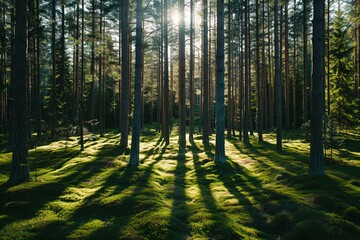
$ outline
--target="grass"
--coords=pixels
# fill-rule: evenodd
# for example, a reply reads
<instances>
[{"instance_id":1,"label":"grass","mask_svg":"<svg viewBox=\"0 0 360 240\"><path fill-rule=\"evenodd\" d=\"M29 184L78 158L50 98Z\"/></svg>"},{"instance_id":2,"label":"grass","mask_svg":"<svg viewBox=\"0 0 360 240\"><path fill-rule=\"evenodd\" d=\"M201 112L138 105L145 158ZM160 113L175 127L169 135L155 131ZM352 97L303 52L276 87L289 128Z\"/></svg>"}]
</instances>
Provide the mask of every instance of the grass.
<instances>
[{"instance_id":1,"label":"grass","mask_svg":"<svg viewBox=\"0 0 360 240\"><path fill-rule=\"evenodd\" d=\"M83 152L79 152L78 139L72 138L67 141L55 141L30 150L29 157L33 180L13 187L6 183L10 169L11 153L4 150L0 154L0 239L358 239L360 232L360 135L354 135L333 152L335 161L326 163L327 177L314 177L307 175L309 144L302 140L298 132L284 132L283 154L275 152L275 135L270 133L264 135L264 143L258 143L255 137L251 137L251 143L246 145L234 139L226 142L227 163L219 166L214 164L214 137L208 146L203 146L200 135L196 135L193 142L188 142L185 152L178 152L176 131L171 136L170 145L166 146L157 131L147 130L141 138L141 165L137 168L128 167L129 149L119 149L119 134L115 132L107 133L105 137L87 141Z\"/></svg>"}]
</instances>

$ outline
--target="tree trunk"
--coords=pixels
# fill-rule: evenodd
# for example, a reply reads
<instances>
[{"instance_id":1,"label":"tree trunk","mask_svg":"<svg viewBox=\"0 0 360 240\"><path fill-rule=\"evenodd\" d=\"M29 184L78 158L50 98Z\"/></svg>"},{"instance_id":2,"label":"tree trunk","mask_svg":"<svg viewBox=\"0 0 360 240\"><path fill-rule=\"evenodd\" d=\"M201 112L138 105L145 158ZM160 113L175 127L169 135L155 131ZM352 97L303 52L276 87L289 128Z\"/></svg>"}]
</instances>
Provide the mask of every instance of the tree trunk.
<instances>
[{"instance_id":1,"label":"tree trunk","mask_svg":"<svg viewBox=\"0 0 360 240\"><path fill-rule=\"evenodd\" d=\"M52 39L51 43L52 61L52 85L51 106L51 112L52 114L50 119L51 133L51 137L55 137L55 131L57 124L57 96L56 91L57 93L56 84L57 86L56 79L56 56L55 47L56 41L55 36L56 27L55 29L56 23L56 0L53 0L52 3L52 35L51 39Z\"/></svg>"},{"instance_id":2,"label":"tree trunk","mask_svg":"<svg viewBox=\"0 0 360 240\"><path fill-rule=\"evenodd\" d=\"M275 0L274 10L275 18L275 34L274 32L275 37L274 41L275 49L275 92L276 114L276 128L277 139L276 150L279 152L283 151L282 150L282 131L281 126L282 128L281 119L282 121L281 110L281 87L280 80L281 74L280 70L279 51L279 42L278 15L278 0Z\"/></svg>"},{"instance_id":3,"label":"tree trunk","mask_svg":"<svg viewBox=\"0 0 360 240\"><path fill-rule=\"evenodd\" d=\"M293 77L293 128L296 129L297 125L297 121L296 123L297 117L297 106L296 99L297 93L296 95L297 83L298 71L297 60L297 43L296 24L296 17L295 19L296 13L296 0L294 0L294 14L293 12L294 18L293 26L294 28L294 61L293 59L294 63L293 68L294 68Z\"/></svg>"},{"instance_id":4,"label":"tree trunk","mask_svg":"<svg viewBox=\"0 0 360 240\"><path fill-rule=\"evenodd\" d=\"M81 72L80 91L80 106L79 117L80 137L80 151L84 150L83 128L84 114L84 92L85 76L84 61L85 63L84 54L84 38L85 20L84 15L85 9L84 0L82 0L82 15L81 38Z\"/></svg>"},{"instance_id":5,"label":"tree trunk","mask_svg":"<svg viewBox=\"0 0 360 240\"><path fill-rule=\"evenodd\" d=\"M164 120L164 136L166 145L168 145L170 140L169 139L169 130L170 132L169 125L169 74L168 43L168 0L164 0L164 91L163 89L164 97L164 104L163 102L164 108L164 112L163 116Z\"/></svg>"},{"instance_id":6,"label":"tree trunk","mask_svg":"<svg viewBox=\"0 0 360 240\"><path fill-rule=\"evenodd\" d=\"M179 109L179 146L180 150L184 150L186 145L186 110L185 87L185 72L186 74L185 65L185 30L184 7L184 0L179 0L179 16L180 20L179 25Z\"/></svg>"},{"instance_id":7,"label":"tree trunk","mask_svg":"<svg viewBox=\"0 0 360 240\"><path fill-rule=\"evenodd\" d=\"M142 0L137 0L136 13L136 44L135 49L136 53L135 64L135 72L134 95L134 112L133 125L131 147L130 160L129 165L134 166L139 165L139 155L140 141L141 119L141 93L142 85L141 87L142 69L142 31L143 31L142 27L143 17Z\"/></svg>"},{"instance_id":8,"label":"tree trunk","mask_svg":"<svg viewBox=\"0 0 360 240\"><path fill-rule=\"evenodd\" d=\"M26 83L27 79L26 72L26 18L26 1L22 0L17 0L15 3L15 9L16 13L15 16L16 20L15 35L15 69L13 81L13 101L12 136L13 153L10 177L9 182L20 182L30 180L30 172L27 159L28 155L28 123L27 125L28 117L26 99Z\"/></svg>"},{"instance_id":9,"label":"tree trunk","mask_svg":"<svg viewBox=\"0 0 360 240\"><path fill-rule=\"evenodd\" d=\"M290 88L289 69L289 41L288 37L289 33L288 28L288 0L285 0L285 14L284 18L285 24L285 31L284 36L285 44L285 125L288 130L290 127Z\"/></svg>"},{"instance_id":10,"label":"tree trunk","mask_svg":"<svg viewBox=\"0 0 360 240\"><path fill-rule=\"evenodd\" d=\"M261 142L263 141L262 130L262 117L263 113L262 108L262 86L260 76L260 42L259 44L260 39L259 32L260 28L259 21L259 0L256 0L256 79L257 107L257 123L258 137L258 141Z\"/></svg>"},{"instance_id":11,"label":"tree trunk","mask_svg":"<svg viewBox=\"0 0 360 240\"><path fill-rule=\"evenodd\" d=\"M249 103L248 105L249 99L249 90L248 86L249 82L249 66L248 68L249 60L249 50L247 46L248 46L249 42L248 17L248 0L245 0L245 23L244 21L245 27L245 73L244 94L244 108L243 129L243 140L245 144L249 144L248 126L249 120L248 122L249 116Z\"/></svg>"},{"instance_id":12,"label":"tree trunk","mask_svg":"<svg viewBox=\"0 0 360 240\"><path fill-rule=\"evenodd\" d=\"M313 33L313 67L312 90L312 94L311 125L310 159L309 166L309 174L314 175L325 175L323 160L323 139L322 132L323 126L324 94L324 46L325 41L324 26L324 16L325 0L318 0L313 3L314 8Z\"/></svg>"},{"instance_id":13,"label":"tree trunk","mask_svg":"<svg viewBox=\"0 0 360 240\"><path fill-rule=\"evenodd\" d=\"M225 126L225 121L224 98L224 90L225 86L224 81L224 24L224 0L217 0L217 43L216 66L216 87L217 85L216 92L216 144L215 163L223 163L226 161L225 154L225 138L224 134Z\"/></svg>"},{"instance_id":14,"label":"tree trunk","mask_svg":"<svg viewBox=\"0 0 360 240\"><path fill-rule=\"evenodd\" d=\"M308 67L307 64L307 18L308 14L307 13L307 0L303 0L303 12L304 10L303 17L303 39L304 43L303 56L304 65L303 70L303 123L306 123L308 120L308 116L307 111L308 113L307 106L307 81L308 83L307 77L308 79L307 72Z\"/></svg>"},{"instance_id":15,"label":"tree trunk","mask_svg":"<svg viewBox=\"0 0 360 240\"><path fill-rule=\"evenodd\" d=\"M227 65L228 73L227 71L228 77L228 90L227 88L228 94L228 98L227 121L227 139L231 139L232 124L232 88L231 84L232 80L231 72L232 74L231 67L231 63L232 59L231 52L232 51L231 44L232 37L231 34L231 13L230 0L228 0L228 21L227 25L228 29L227 28L228 36L228 52L227 56L228 60L228 67ZM219 39L217 39L217 44L219 44ZM219 54L219 50L217 48L217 54ZM219 69L217 66L217 71L219 71ZM217 75L219 74L218 72ZM218 88L217 91L219 90Z\"/></svg>"},{"instance_id":16,"label":"tree trunk","mask_svg":"<svg viewBox=\"0 0 360 240\"><path fill-rule=\"evenodd\" d=\"M210 126L209 117L210 119L209 112L209 82L208 71L209 67L207 63L209 62L208 51L208 2L207 0L203 0L203 55L203 107L202 111L203 129L203 144L207 145L208 143L209 145Z\"/></svg>"},{"instance_id":17,"label":"tree trunk","mask_svg":"<svg viewBox=\"0 0 360 240\"><path fill-rule=\"evenodd\" d=\"M103 105L102 101L103 99L103 95L105 94L103 90L104 90L103 85L104 85L103 72L103 53L102 55L103 47L103 0L100 0L100 22L99 26L100 30L100 45L99 64L99 112L99 121L100 133L100 137L103 137L104 135L104 120L106 119L103 119Z\"/></svg>"},{"instance_id":18,"label":"tree trunk","mask_svg":"<svg viewBox=\"0 0 360 240\"><path fill-rule=\"evenodd\" d=\"M194 28L193 24L194 12L194 7L193 0L190 0L190 71L189 83L190 85L189 91L190 97L190 119L189 140L191 143L194 139L193 140L194 130L194 103L195 99L194 82L194 45Z\"/></svg>"}]
</instances>

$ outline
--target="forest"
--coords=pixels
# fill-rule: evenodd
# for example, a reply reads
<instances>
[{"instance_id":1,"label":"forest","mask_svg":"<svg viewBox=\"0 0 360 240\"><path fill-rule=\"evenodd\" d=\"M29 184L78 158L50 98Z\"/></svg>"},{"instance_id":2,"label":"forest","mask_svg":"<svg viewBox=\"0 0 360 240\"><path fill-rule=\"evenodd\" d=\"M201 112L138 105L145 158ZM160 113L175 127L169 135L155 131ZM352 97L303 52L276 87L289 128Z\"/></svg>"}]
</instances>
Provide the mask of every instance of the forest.
<instances>
[{"instance_id":1,"label":"forest","mask_svg":"<svg viewBox=\"0 0 360 240\"><path fill-rule=\"evenodd\" d=\"M0 0L0 239L315 239L360 239L360 0L173 0Z\"/></svg>"}]
</instances>

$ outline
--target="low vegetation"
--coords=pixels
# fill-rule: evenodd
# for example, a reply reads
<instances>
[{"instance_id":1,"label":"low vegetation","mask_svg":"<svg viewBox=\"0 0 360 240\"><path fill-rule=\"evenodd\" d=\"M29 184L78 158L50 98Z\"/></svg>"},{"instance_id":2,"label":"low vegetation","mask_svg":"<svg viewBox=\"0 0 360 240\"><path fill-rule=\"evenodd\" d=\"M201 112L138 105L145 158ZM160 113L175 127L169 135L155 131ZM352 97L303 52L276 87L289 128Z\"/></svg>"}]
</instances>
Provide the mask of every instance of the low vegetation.
<instances>
[{"instance_id":1,"label":"low vegetation","mask_svg":"<svg viewBox=\"0 0 360 240\"><path fill-rule=\"evenodd\" d=\"M119 134L115 132L108 133L102 139L88 135L84 152L79 151L78 139L74 138L54 142L31 149L29 159L33 180L13 187L7 183L11 160L11 153L6 151L0 152L0 239L243 239L357 239L360 235L360 136L352 133L338 135L340 143L333 151L333 160L326 162L326 177L308 176L309 143L302 140L300 132L284 133L283 154L275 152L276 136L272 134L264 134L264 143L258 143L255 136L247 146L235 139L226 142L227 163L223 165L214 165L214 138L208 146L203 146L200 135L195 135L195 140L187 144L185 152L178 152L177 133L173 132L170 141L170 145L166 146L158 133L147 129L141 137L140 167L136 168L128 167L129 149L119 149Z\"/></svg>"}]
</instances>

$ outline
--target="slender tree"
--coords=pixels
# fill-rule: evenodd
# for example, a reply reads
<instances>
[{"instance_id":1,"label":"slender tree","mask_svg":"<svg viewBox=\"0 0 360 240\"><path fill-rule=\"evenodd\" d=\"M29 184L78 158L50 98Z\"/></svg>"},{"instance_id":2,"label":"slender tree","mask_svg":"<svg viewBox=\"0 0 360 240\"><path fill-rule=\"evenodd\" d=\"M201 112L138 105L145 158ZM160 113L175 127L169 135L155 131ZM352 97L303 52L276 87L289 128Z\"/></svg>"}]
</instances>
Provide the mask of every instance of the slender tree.
<instances>
[{"instance_id":1,"label":"slender tree","mask_svg":"<svg viewBox=\"0 0 360 240\"><path fill-rule=\"evenodd\" d=\"M249 42L248 19L248 0L245 0L245 10L244 15L245 19L244 23L245 27L244 31L245 33L245 47L244 45L245 51L245 72L244 93L244 108L243 129L243 139L244 143L249 143L248 126L249 120L248 122L249 116L248 118L249 112L249 103L248 105L249 99L249 90L248 86L249 82L249 70L248 66L249 62L249 50L247 46L248 46Z\"/></svg>"},{"instance_id":2,"label":"slender tree","mask_svg":"<svg viewBox=\"0 0 360 240\"><path fill-rule=\"evenodd\" d=\"M129 15L129 0L122 0L122 7L122 70L121 75L122 79L121 84L122 85L121 90L121 102L122 106L120 119L121 119L120 129L121 133L120 146L124 148L128 147L128 138L129 120L128 116L129 112L129 53L128 49L129 45L129 40L128 36L129 28L128 24L129 18L128 13Z\"/></svg>"},{"instance_id":3,"label":"slender tree","mask_svg":"<svg viewBox=\"0 0 360 240\"><path fill-rule=\"evenodd\" d=\"M259 33L260 29L259 20L259 0L256 0L256 79L257 107L257 123L258 137L258 141L261 142L263 141L262 130L262 120L263 116L262 105L262 94L263 94L261 85L262 87L260 76L260 38Z\"/></svg>"},{"instance_id":4,"label":"slender tree","mask_svg":"<svg viewBox=\"0 0 360 240\"><path fill-rule=\"evenodd\" d=\"M232 74L231 64L232 58L231 54L232 48L231 42L232 38L231 33L231 8L230 4L231 4L230 0L228 0L228 20L227 24L228 42L228 54L227 52L228 64L227 69L229 70L227 71L228 77L228 90L227 88L228 95L227 124L227 139L231 139L231 132L233 123L232 122L232 78L231 74ZM219 40L217 38L217 45Z\"/></svg>"},{"instance_id":5,"label":"slender tree","mask_svg":"<svg viewBox=\"0 0 360 240\"><path fill-rule=\"evenodd\" d=\"M194 5L193 0L190 0L190 68L189 73L190 71L189 77L190 82L189 80L190 89L189 87L190 99L190 119L189 126L190 124L189 135L189 141L193 141L194 129L194 103L195 99L194 82L194 22L193 24L194 18Z\"/></svg>"},{"instance_id":6,"label":"slender tree","mask_svg":"<svg viewBox=\"0 0 360 240\"><path fill-rule=\"evenodd\" d=\"M30 180L30 172L27 158L28 156L28 123L27 125L28 117L26 99L26 83L27 79L26 72L27 65L26 60L26 19L27 5L25 0L17 0L15 3L15 16L16 20L15 33L15 41L14 78L12 79L13 83L13 104L12 127L12 144L13 152L10 177L9 182L20 182Z\"/></svg>"},{"instance_id":7,"label":"slender tree","mask_svg":"<svg viewBox=\"0 0 360 240\"><path fill-rule=\"evenodd\" d=\"M179 0L179 37L179 109L179 145L180 149L185 149L186 143L186 110L185 87L185 30L184 7L184 0Z\"/></svg>"},{"instance_id":8,"label":"slender tree","mask_svg":"<svg viewBox=\"0 0 360 240\"><path fill-rule=\"evenodd\" d=\"M208 61L209 58L208 53L208 2L207 0L203 0L203 107L202 111L203 129L203 143L205 144L209 144L210 126L209 117L210 119L209 112L209 79L208 72L209 74L208 68L209 70Z\"/></svg>"},{"instance_id":9,"label":"slender tree","mask_svg":"<svg viewBox=\"0 0 360 240\"><path fill-rule=\"evenodd\" d=\"M165 143L168 145L170 141L169 138L170 133L169 122L169 68L168 43L168 0L164 0L164 91L163 89L164 97L164 112L163 116L164 120L164 133Z\"/></svg>"},{"instance_id":10,"label":"slender tree","mask_svg":"<svg viewBox=\"0 0 360 240\"><path fill-rule=\"evenodd\" d=\"M81 30L81 72L80 91L80 99L79 118L80 138L80 147L81 151L84 150L84 141L83 137L84 133L83 131L84 111L84 95L85 76L85 72L84 45L84 39L85 19L84 15L85 9L85 7L84 0L82 0L82 8L81 17L82 21Z\"/></svg>"},{"instance_id":11,"label":"slender tree","mask_svg":"<svg viewBox=\"0 0 360 240\"><path fill-rule=\"evenodd\" d=\"M324 175L325 173L323 161L323 140L322 131L323 127L324 91L324 50L325 36L324 31L325 27L324 22L324 18L325 0L313 1L314 10L313 33L313 66L312 89L312 93L311 124L310 126L311 132L310 153L309 174L314 175Z\"/></svg>"},{"instance_id":12,"label":"slender tree","mask_svg":"<svg viewBox=\"0 0 360 240\"><path fill-rule=\"evenodd\" d=\"M143 13L142 0L137 0L136 11L136 42L135 49L136 53L135 60L135 72L134 95L134 110L133 129L132 134L131 147L130 160L129 165L135 166L139 165L139 155L140 141L141 119L141 91L142 67L142 33Z\"/></svg>"},{"instance_id":13,"label":"slender tree","mask_svg":"<svg viewBox=\"0 0 360 240\"><path fill-rule=\"evenodd\" d=\"M52 34L51 41L52 62L52 90L51 103L52 115L50 120L51 132L51 136L54 137L55 135L55 129L57 125L57 112L56 85L57 87L56 78L56 53L55 49L56 43L56 14L56 0L52 0L52 19L51 24L52 28L51 33Z\"/></svg>"},{"instance_id":14,"label":"slender tree","mask_svg":"<svg viewBox=\"0 0 360 240\"><path fill-rule=\"evenodd\" d=\"M274 10L275 20L274 18L275 24L274 22L275 30L274 36L275 54L275 94L276 116L276 129L277 139L276 150L279 152L283 151L282 150L282 125L281 104L281 88L280 79L281 77L279 55L279 42L278 15L278 0L275 0Z\"/></svg>"},{"instance_id":15,"label":"slender tree","mask_svg":"<svg viewBox=\"0 0 360 240\"><path fill-rule=\"evenodd\" d=\"M225 86L224 79L224 70L225 72L224 65L224 0L217 0L217 36L216 71L216 87L217 85L216 92L216 150L215 163L223 163L226 161L225 154L225 138L224 134L225 126L225 121L224 98L224 90Z\"/></svg>"},{"instance_id":16,"label":"slender tree","mask_svg":"<svg viewBox=\"0 0 360 240\"><path fill-rule=\"evenodd\" d=\"M308 76L307 72L308 68L307 51L307 19L308 14L307 11L307 0L303 0L303 48L303 60L304 64L303 71L303 123L307 122L308 120L308 115L307 104L308 106L307 88Z\"/></svg>"}]
</instances>

